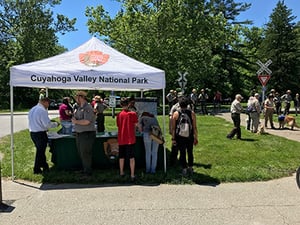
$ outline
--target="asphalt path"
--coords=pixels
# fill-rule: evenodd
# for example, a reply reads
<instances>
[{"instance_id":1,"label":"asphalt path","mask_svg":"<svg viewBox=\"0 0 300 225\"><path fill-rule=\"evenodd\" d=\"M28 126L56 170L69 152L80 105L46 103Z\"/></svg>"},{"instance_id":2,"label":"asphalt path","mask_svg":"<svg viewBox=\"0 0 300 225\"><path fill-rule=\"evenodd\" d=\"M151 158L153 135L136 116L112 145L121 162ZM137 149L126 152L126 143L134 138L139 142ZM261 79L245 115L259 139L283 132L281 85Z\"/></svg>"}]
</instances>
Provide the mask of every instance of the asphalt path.
<instances>
[{"instance_id":1,"label":"asphalt path","mask_svg":"<svg viewBox=\"0 0 300 225\"><path fill-rule=\"evenodd\" d=\"M21 112L22 113L14 113L13 118L13 126L14 132L17 132L26 129L28 129L28 113L24 112L25 113ZM11 134L11 117L10 113L3 113L1 114L0 115L0 122L1 126L0 133L0 137L3 137L7 135ZM49 116L51 119L59 116L58 111L59 110L49 110Z\"/></svg>"},{"instance_id":2,"label":"asphalt path","mask_svg":"<svg viewBox=\"0 0 300 225\"><path fill-rule=\"evenodd\" d=\"M92 185L70 184L38 184L26 181L18 180L13 181L5 179L2 180L3 192L3 209L0 213L0 225L17 225L21 224L35 225L51 224L60 225L88 225L117 225L121 224L140 225L150 225L154 224L167 225L173 224L202 225L300 225L300 192L295 183L295 175L285 178L264 182L230 183L222 183L218 185L173 185L161 184L148 186L144 185ZM229 120L228 115L219 115Z\"/></svg>"}]
</instances>

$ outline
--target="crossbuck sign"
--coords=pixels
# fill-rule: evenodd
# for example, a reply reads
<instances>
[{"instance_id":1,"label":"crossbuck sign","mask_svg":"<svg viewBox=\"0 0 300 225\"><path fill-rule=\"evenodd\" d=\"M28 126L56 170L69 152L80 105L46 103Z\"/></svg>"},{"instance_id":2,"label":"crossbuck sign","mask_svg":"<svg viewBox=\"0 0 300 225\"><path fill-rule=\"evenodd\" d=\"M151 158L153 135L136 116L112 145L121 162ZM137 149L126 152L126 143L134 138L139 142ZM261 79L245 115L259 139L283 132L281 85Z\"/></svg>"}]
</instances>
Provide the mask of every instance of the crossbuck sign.
<instances>
[{"instance_id":1,"label":"crossbuck sign","mask_svg":"<svg viewBox=\"0 0 300 225\"><path fill-rule=\"evenodd\" d=\"M272 60L269 59L265 64L263 63L259 60L258 59L257 63L260 67L260 68L257 72L258 75L263 74L261 73L265 72L270 75L271 75L272 71L267 67L272 63Z\"/></svg>"},{"instance_id":2,"label":"crossbuck sign","mask_svg":"<svg viewBox=\"0 0 300 225\"><path fill-rule=\"evenodd\" d=\"M260 68L257 72L258 78L261 83L263 87L262 92L262 99L264 102L265 91L265 87L271 76L272 71L267 67L272 63L272 60L269 59L265 64L258 60L257 63L260 67Z\"/></svg>"},{"instance_id":3,"label":"crossbuck sign","mask_svg":"<svg viewBox=\"0 0 300 225\"><path fill-rule=\"evenodd\" d=\"M183 93L184 93L184 90L187 83L186 75L188 75L188 73L186 72L184 73L178 72L179 76L180 76L179 79L177 79L179 85Z\"/></svg>"}]
</instances>

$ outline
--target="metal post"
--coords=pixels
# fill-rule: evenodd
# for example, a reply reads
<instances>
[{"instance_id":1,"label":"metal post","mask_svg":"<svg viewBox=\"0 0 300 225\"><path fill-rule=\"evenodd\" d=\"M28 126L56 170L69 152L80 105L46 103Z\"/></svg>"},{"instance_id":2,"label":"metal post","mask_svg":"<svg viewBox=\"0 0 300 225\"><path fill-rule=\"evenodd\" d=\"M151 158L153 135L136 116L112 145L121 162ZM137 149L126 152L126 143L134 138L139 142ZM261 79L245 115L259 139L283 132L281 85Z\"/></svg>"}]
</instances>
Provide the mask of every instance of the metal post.
<instances>
[{"instance_id":1,"label":"metal post","mask_svg":"<svg viewBox=\"0 0 300 225\"><path fill-rule=\"evenodd\" d=\"M0 152L0 207L2 204L2 199L3 201L2 196L2 175L1 170L2 170L1 166L2 160L2 155Z\"/></svg>"}]
</instances>

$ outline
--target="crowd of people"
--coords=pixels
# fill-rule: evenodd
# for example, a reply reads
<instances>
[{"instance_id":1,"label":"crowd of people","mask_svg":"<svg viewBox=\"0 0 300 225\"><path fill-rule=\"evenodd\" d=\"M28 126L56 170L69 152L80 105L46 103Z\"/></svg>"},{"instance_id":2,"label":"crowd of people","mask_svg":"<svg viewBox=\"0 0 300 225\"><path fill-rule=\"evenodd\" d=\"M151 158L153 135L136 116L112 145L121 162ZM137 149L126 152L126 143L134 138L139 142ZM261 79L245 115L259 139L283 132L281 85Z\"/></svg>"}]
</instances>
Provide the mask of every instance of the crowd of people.
<instances>
[{"instance_id":1,"label":"crowd of people","mask_svg":"<svg viewBox=\"0 0 300 225\"><path fill-rule=\"evenodd\" d=\"M197 89L194 88L190 94L186 95L189 101L189 103L193 111L203 115L208 115L208 111L207 106L209 102L208 88L204 89L203 87L198 93ZM215 113L219 113L221 110L221 105L223 101L222 94L218 89L214 94L212 100L213 105L213 109L212 113L217 114ZM182 95L182 92L178 92L175 90L170 90L168 94L166 95L166 99L169 106L170 110L174 104L175 105L178 101L179 96ZM199 111L197 108L199 105Z\"/></svg>"},{"instance_id":2,"label":"crowd of people","mask_svg":"<svg viewBox=\"0 0 300 225\"><path fill-rule=\"evenodd\" d=\"M241 104L243 97L239 94L236 95L234 100L231 105L231 116L234 124L234 128L232 130L227 136L228 139L232 139L236 135L238 139L241 139L240 122L240 114L244 111L248 116L246 129L254 133L259 132L259 125L264 128L278 129L274 125L274 114L276 114L278 122L286 117L293 117L289 116L290 112L291 103L294 102L295 114L298 115L299 109L299 95L300 94L296 93L294 99L292 96L291 90L287 90L284 94L280 95L275 89L271 89L270 93L267 94L266 99L262 100L260 95L253 90L247 102L247 106L244 110ZM260 123L261 114L264 119L264 124Z\"/></svg>"},{"instance_id":3,"label":"crowd of people","mask_svg":"<svg viewBox=\"0 0 300 225\"><path fill-rule=\"evenodd\" d=\"M40 92L38 104L31 109L29 113L29 127L31 138L36 148L36 155L33 172L37 174L50 170L46 160L45 152L49 140L47 134L48 129L56 127L61 124L62 127L60 131L61 134L74 134L76 139L76 145L82 164L83 174L89 176L92 174L92 155L93 145L96 139L96 132L105 132L105 119L104 112L108 107L100 96L96 95L91 103L88 101L87 92L78 90L74 98L76 102L72 105L69 97L64 97L62 103L59 107L59 115L60 123L54 122L49 119L47 110L51 101L45 94L45 90L43 88ZM116 123L118 130L118 152L120 175L121 177L125 176L124 167L125 163L125 159L129 159L130 173L130 181L136 181L135 170L135 157L134 152L136 141L136 131L140 131L143 136L143 141L145 149L146 173L156 174L158 148L159 144L150 136L152 126L159 126L156 116L148 112L143 112L139 118L135 104L135 97L121 98L120 103L122 110L116 117Z\"/></svg>"},{"instance_id":4,"label":"crowd of people","mask_svg":"<svg viewBox=\"0 0 300 225\"><path fill-rule=\"evenodd\" d=\"M208 97L205 89L201 89L199 95L194 88L191 93L185 96L182 92L177 92L171 89L166 98L168 101L170 109L169 114L169 130L172 140L170 163L171 166L177 165L179 153L179 162L182 169L182 175L185 176L193 174L194 157L193 156L193 146L198 143L198 134L196 116L195 111L198 105L202 114L207 114L206 104ZM108 107L100 96L96 95L92 102L88 102L87 93L83 91L78 91L75 96L76 103L72 105L69 97L64 97L62 103L59 108L60 122L62 127L61 132L64 134L75 134L78 153L81 159L84 174L91 175L92 171L92 154L93 144L96 138L96 132L105 132L105 119L104 112ZM116 116L116 124L118 128L119 166L119 173L121 177L125 176L124 168L125 164L125 159L129 159L130 175L130 180L135 182L135 159L134 152L136 141L136 131L140 131L143 136L143 141L145 149L145 172L151 174L156 174L159 143L153 137L153 126L159 127L159 123L155 115L145 111L138 115L134 98L121 98L120 104L123 110ZM290 112L291 103L293 100L296 114L298 116L299 108L299 94L297 93L293 99L290 89L281 95L273 89L272 89L265 100L261 101L261 96L254 91L249 98L245 110L242 106L241 102L243 98L241 94L236 94L235 98L231 104L230 110L234 128L225 136L229 139L236 137L241 140L241 120L240 113L245 112L248 114L247 129L254 133L258 133L260 122L261 114L263 114L265 128L275 129L273 118L274 113L281 116L287 116ZM31 109L29 113L29 127L31 138L36 147L36 154L33 172L37 174L49 170L49 167L46 161L45 151L48 143L47 132L48 129L59 125L49 119L47 109L49 107L50 99L44 95L45 91L41 90L38 104ZM222 95L219 91L215 91L214 101L217 108L222 100Z\"/></svg>"}]
</instances>

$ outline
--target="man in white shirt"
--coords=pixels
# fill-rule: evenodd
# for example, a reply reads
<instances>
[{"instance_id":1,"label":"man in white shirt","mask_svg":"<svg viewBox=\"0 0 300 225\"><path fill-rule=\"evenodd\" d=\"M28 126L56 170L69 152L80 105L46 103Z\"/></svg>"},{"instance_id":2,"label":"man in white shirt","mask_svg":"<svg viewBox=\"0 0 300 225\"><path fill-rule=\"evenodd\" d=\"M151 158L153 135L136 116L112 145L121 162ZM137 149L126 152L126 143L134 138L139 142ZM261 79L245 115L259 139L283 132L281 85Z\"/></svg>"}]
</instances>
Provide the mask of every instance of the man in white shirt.
<instances>
[{"instance_id":1,"label":"man in white shirt","mask_svg":"<svg viewBox=\"0 0 300 225\"><path fill-rule=\"evenodd\" d=\"M238 93L235 97L235 100L232 102L231 107L231 116L234 126L234 127L231 131L227 136L228 139L232 139L236 134L237 138L237 139L241 139L241 131L240 124L241 122L240 115L243 110L243 108L241 104L241 100L244 98L239 94Z\"/></svg>"},{"instance_id":2,"label":"man in white shirt","mask_svg":"<svg viewBox=\"0 0 300 225\"><path fill-rule=\"evenodd\" d=\"M47 130L58 126L58 122L51 122L50 118L49 118L47 109L50 103L50 98L46 97L39 100L38 104L32 108L29 112L28 116L29 122L29 129L31 138L36 148L36 153L34 166L33 170L34 174L38 174L50 170L47 162L45 153L48 142Z\"/></svg>"}]
</instances>

